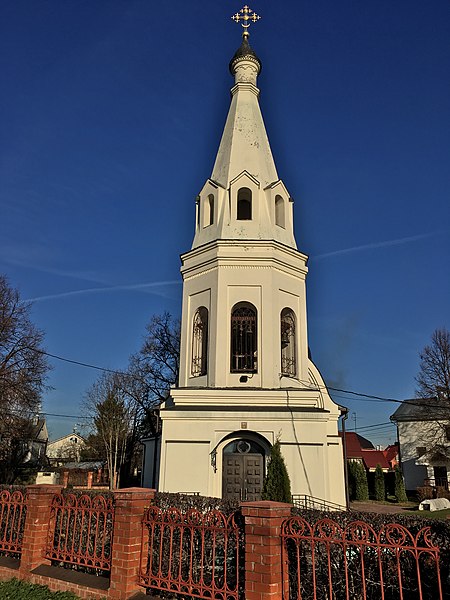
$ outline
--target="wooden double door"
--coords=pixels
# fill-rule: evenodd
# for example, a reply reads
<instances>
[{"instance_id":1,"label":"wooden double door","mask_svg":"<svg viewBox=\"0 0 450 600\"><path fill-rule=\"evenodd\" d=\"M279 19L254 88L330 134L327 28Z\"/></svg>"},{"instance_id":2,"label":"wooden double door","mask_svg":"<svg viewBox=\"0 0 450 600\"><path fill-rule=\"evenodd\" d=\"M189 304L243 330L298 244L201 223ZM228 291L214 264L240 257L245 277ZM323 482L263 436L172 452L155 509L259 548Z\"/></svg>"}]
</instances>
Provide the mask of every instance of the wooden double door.
<instances>
[{"instance_id":1,"label":"wooden double door","mask_svg":"<svg viewBox=\"0 0 450 600\"><path fill-rule=\"evenodd\" d=\"M256 501L261 499L264 474L264 458L262 454L244 454L235 453L231 454L224 454L223 459L222 497L228 499L235 499L245 501Z\"/></svg>"}]
</instances>

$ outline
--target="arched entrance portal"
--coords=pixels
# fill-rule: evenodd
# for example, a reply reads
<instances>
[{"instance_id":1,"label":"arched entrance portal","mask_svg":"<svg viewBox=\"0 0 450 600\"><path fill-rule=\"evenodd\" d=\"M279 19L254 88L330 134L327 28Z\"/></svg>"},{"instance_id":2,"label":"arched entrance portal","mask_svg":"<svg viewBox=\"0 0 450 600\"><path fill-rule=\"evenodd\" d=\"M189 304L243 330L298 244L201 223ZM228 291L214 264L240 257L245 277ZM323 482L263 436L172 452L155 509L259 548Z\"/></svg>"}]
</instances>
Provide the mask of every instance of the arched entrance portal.
<instances>
[{"instance_id":1,"label":"arched entrance portal","mask_svg":"<svg viewBox=\"0 0 450 600\"><path fill-rule=\"evenodd\" d=\"M222 493L222 497L226 499L235 499L243 501L253 501L260 500L261 498L265 468L265 451L262 445L250 438L237 438L228 443L223 450Z\"/></svg>"}]
</instances>

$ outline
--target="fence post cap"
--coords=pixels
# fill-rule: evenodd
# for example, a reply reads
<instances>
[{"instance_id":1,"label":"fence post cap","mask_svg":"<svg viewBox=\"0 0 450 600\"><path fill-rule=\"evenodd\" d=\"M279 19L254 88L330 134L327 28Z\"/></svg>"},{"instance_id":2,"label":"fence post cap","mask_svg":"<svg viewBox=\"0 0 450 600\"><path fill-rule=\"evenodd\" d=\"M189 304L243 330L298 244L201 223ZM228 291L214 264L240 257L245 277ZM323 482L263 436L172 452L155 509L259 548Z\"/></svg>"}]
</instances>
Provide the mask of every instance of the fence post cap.
<instances>
[{"instance_id":1,"label":"fence post cap","mask_svg":"<svg viewBox=\"0 0 450 600\"><path fill-rule=\"evenodd\" d=\"M149 488L131 487L129 488L124 488L120 489L112 490L112 492L117 499L133 498L140 498L144 497L149 498L153 498L157 490Z\"/></svg>"},{"instance_id":2,"label":"fence post cap","mask_svg":"<svg viewBox=\"0 0 450 600\"><path fill-rule=\"evenodd\" d=\"M291 503L287 503L274 501L264 500L259 500L261 501L241 502L240 505L243 508L253 508L276 509L282 509L284 508L289 509L294 505Z\"/></svg>"},{"instance_id":3,"label":"fence post cap","mask_svg":"<svg viewBox=\"0 0 450 600\"><path fill-rule=\"evenodd\" d=\"M44 492L48 493L49 492L58 493L62 490L62 486L53 484L34 484L26 486L27 491L30 492Z\"/></svg>"}]
</instances>

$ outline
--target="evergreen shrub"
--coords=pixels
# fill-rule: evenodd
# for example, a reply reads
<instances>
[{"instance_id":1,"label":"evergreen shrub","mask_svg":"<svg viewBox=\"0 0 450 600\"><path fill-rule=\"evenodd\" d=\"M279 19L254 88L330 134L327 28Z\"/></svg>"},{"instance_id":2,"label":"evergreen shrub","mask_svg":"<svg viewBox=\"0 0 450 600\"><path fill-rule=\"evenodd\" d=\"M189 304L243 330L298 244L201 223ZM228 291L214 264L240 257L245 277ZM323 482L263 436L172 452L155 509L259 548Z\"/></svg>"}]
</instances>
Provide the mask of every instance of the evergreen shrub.
<instances>
[{"instance_id":1,"label":"evergreen shrub","mask_svg":"<svg viewBox=\"0 0 450 600\"><path fill-rule=\"evenodd\" d=\"M395 468L395 495L397 502L401 503L406 502L408 499L406 494L404 480L402 472L397 464Z\"/></svg>"},{"instance_id":2,"label":"evergreen shrub","mask_svg":"<svg viewBox=\"0 0 450 600\"><path fill-rule=\"evenodd\" d=\"M213 510L217 510L228 516L239 510L240 504L238 500L228 500L214 497L210 497L190 494L162 492L156 492L152 505L159 507L163 511L171 508L175 508L181 512L184 513L191 509L195 509L204 514Z\"/></svg>"},{"instance_id":3,"label":"evergreen shrub","mask_svg":"<svg viewBox=\"0 0 450 600\"><path fill-rule=\"evenodd\" d=\"M377 464L375 473L374 488L375 496L375 500L380 501L385 501L385 483L384 474L380 464Z\"/></svg>"},{"instance_id":4,"label":"evergreen shrub","mask_svg":"<svg viewBox=\"0 0 450 600\"><path fill-rule=\"evenodd\" d=\"M367 476L366 471L362 463L357 462L355 471L355 500L360 501L365 501L369 500L369 496Z\"/></svg>"},{"instance_id":5,"label":"evergreen shrub","mask_svg":"<svg viewBox=\"0 0 450 600\"><path fill-rule=\"evenodd\" d=\"M290 481L285 462L281 452L280 443L278 439L271 449L270 460L268 467L266 476L263 484L262 499L281 502L291 503L292 499Z\"/></svg>"}]
</instances>

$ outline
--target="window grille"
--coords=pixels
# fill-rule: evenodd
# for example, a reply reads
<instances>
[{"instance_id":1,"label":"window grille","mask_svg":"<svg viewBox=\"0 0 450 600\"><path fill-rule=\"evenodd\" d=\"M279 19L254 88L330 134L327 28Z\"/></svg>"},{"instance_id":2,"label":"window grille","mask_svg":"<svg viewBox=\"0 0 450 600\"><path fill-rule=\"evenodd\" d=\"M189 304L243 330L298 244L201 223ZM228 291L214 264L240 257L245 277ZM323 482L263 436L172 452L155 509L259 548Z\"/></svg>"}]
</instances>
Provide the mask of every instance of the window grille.
<instances>
[{"instance_id":1,"label":"window grille","mask_svg":"<svg viewBox=\"0 0 450 600\"><path fill-rule=\"evenodd\" d=\"M231 372L257 372L257 315L256 310L252 305L246 304L241 304L233 309L231 317Z\"/></svg>"},{"instance_id":2,"label":"window grille","mask_svg":"<svg viewBox=\"0 0 450 600\"><path fill-rule=\"evenodd\" d=\"M295 377L297 373L296 364L296 343L295 320L295 315L291 309L285 308L281 313L281 374L290 377Z\"/></svg>"},{"instance_id":3,"label":"window grille","mask_svg":"<svg viewBox=\"0 0 450 600\"><path fill-rule=\"evenodd\" d=\"M207 372L207 360L208 338L208 310L204 307L200 307L195 313L193 321L192 346L192 354L191 375L195 377L205 375Z\"/></svg>"}]
</instances>

